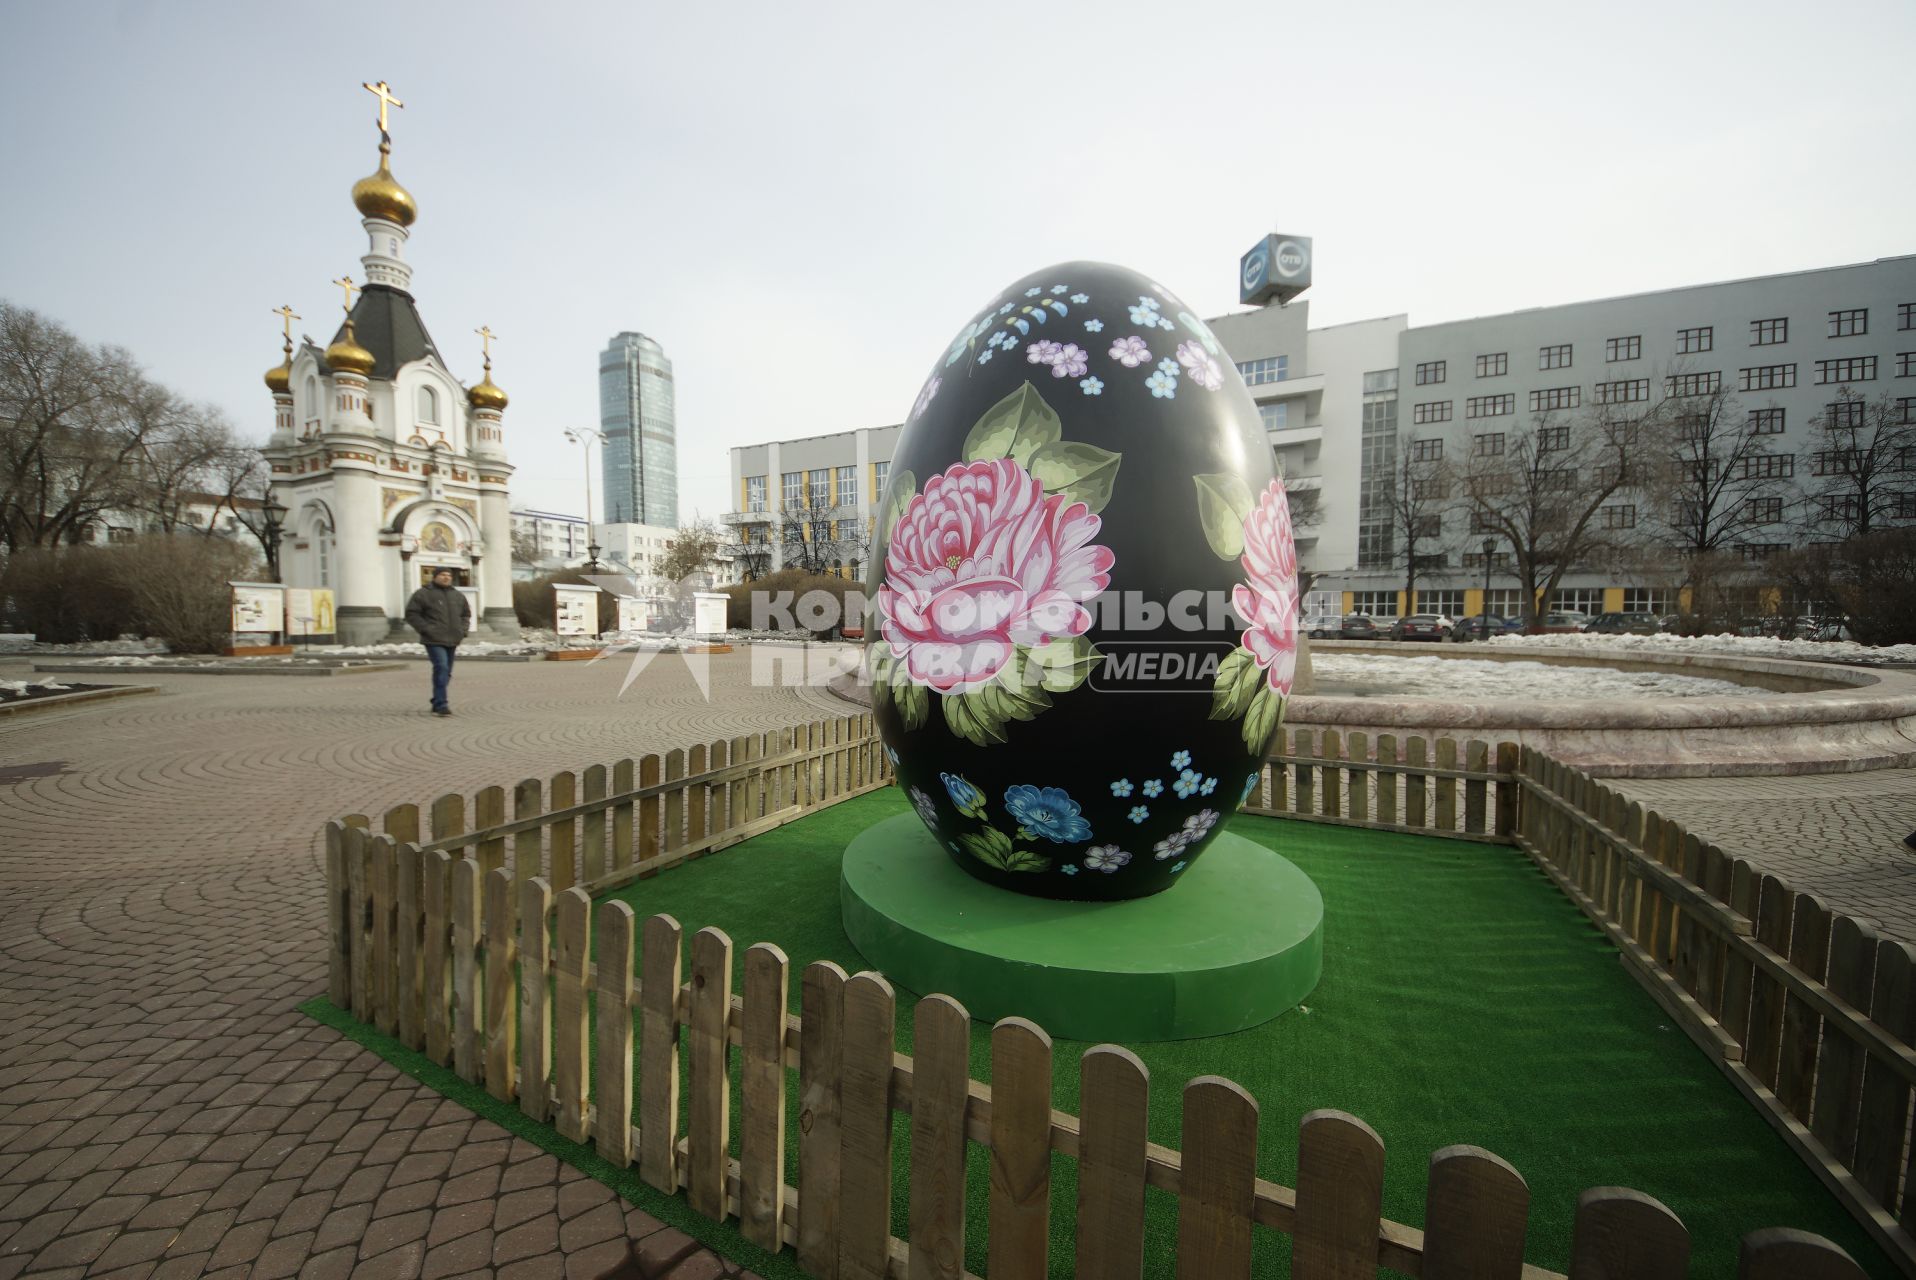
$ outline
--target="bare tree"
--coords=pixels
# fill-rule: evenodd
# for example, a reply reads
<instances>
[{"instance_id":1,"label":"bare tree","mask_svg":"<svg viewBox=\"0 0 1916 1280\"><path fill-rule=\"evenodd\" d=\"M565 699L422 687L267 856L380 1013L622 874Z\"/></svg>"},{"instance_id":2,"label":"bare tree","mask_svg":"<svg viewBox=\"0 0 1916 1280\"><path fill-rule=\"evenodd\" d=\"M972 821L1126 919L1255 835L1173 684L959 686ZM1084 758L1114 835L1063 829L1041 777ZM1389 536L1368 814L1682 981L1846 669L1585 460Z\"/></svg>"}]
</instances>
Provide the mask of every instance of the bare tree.
<instances>
[{"instance_id":1,"label":"bare tree","mask_svg":"<svg viewBox=\"0 0 1916 1280\"><path fill-rule=\"evenodd\" d=\"M815 574L828 573L835 562L841 565L856 561L862 563L867 554L868 543L862 525L854 534L852 517L834 519L835 508L830 493L802 489L797 502L783 505L772 517L772 536L782 548L782 565Z\"/></svg>"},{"instance_id":2,"label":"bare tree","mask_svg":"<svg viewBox=\"0 0 1916 1280\"><path fill-rule=\"evenodd\" d=\"M1763 416L1747 414L1737 396L1721 389L1702 395L1670 398L1643 425L1637 436L1644 462L1640 492L1649 499L1646 526L1652 536L1687 560L1749 541L1765 526L1782 522L1786 498L1779 456L1771 450Z\"/></svg>"},{"instance_id":3,"label":"bare tree","mask_svg":"<svg viewBox=\"0 0 1916 1280\"><path fill-rule=\"evenodd\" d=\"M1870 402L1845 385L1811 424L1808 477L1804 495L1803 523L1808 539L1818 542L1840 541L1916 521L1916 416L1905 407L1910 402L1885 394Z\"/></svg>"},{"instance_id":4,"label":"bare tree","mask_svg":"<svg viewBox=\"0 0 1916 1280\"><path fill-rule=\"evenodd\" d=\"M1550 412L1537 414L1528 426L1484 435L1467 455L1451 463L1460 510L1471 520L1471 532L1490 535L1508 546L1520 588L1520 603L1525 625L1535 627L1539 599L1547 599L1569 571L1605 557L1628 536L1602 527L1597 515L1619 491L1635 480L1629 460L1635 436L1628 426L1592 412L1572 422Z\"/></svg>"},{"instance_id":5,"label":"bare tree","mask_svg":"<svg viewBox=\"0 0 1916 1280\"><path fill-rule=\"evenodd\" d=\"M679 528L658 565L657 576L670 583L682 584L709 573L721 548L720 534L715 524L710 519L695 519L692 523Z\"/></svg>"},{"instance_id":6,"label":"bare tree","mask_svg":"<svg viewBox=\"0 0 1916 1280\"><path fill-rule=\"evenodd\" d=\"M1450 500L1453 476L1444 463L1445 440L1437 438L1424 439L1413 433L1400 439L1385 504L1391 522L1393 559L1405 572L1405 612L1415 612L1417 584L1421 570L1443 568L1447 558L1442 551L1444 514Z\"/></svg>"}]
</instances>

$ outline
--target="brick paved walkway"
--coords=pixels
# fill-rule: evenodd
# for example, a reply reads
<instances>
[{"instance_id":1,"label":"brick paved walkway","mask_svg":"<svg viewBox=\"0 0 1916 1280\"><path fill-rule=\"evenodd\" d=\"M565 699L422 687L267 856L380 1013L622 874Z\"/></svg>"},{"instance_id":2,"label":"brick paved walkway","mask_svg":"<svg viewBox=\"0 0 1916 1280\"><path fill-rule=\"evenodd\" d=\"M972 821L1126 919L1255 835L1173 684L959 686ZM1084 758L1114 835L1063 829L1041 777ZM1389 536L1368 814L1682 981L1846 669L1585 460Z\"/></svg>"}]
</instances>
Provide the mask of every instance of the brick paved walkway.
<instances>
[{"instance_id":1,"label":"brick paved walkway","mask_svg":"<svg viewBox=\"0 0 1916 1280\"><path fill-rule=\"evenodd\" d=\"M1631 797L1684 824L1688 829L1800 890L1815 893L1832 909L1872 924L1886 936L1916 944L1916 853L1900 843L1916 826L1916 770L1902 769L1847 774L1776 777L1608 781Z\"/></svg>"},{"instance_id":2,"label":"brick paved walkway","mask_svg":"<svg viewBox=\"0 0 1916 1280\"><path fill-rule=\"evenodd\" d=\"M318 828L326 818L701 741L843 713L843 706L817 690L749 688L746 653L715 658L714 702L707 705L678 661L656 661L619 700L624 664L462 663L454 680L455 719L427 715L427 668L327 678L132 675L166 692L0 721L0 768L28 766L0 784L0 1101L0 1275L173 1277L721 1277L740 1271L620 1200L608 1189L425 1088L293 1010L326 986ZM27 662L0 659L0 679L28 675Z\"/></svg>"}]
</instances>

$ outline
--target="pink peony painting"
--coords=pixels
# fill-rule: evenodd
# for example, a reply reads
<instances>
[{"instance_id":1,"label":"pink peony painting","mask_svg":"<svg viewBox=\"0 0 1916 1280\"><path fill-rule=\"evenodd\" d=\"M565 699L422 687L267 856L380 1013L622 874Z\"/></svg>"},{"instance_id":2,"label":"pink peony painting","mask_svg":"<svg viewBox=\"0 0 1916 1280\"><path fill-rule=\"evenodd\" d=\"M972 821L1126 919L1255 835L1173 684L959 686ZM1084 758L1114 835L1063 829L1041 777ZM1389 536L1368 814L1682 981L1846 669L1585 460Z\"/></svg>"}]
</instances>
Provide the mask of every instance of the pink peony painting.
<instances>
[{"instance_id":1,"label":"pink peony painting","mask_svg":"<svg viewBox=\"0 0 1916 1280\"><path fill-rule=\"evenodd\" d=\"M1239 559L1247 578L1233 589L1232 606L1246 627L1241 641L1265 676L1270 687L1281 695L1289 695L1296 667L1298 607L1297 564L1292 525L1286 494L1280 481L1272 479L1243 526L1244 551Z\"/></svg>"}]
</instances>

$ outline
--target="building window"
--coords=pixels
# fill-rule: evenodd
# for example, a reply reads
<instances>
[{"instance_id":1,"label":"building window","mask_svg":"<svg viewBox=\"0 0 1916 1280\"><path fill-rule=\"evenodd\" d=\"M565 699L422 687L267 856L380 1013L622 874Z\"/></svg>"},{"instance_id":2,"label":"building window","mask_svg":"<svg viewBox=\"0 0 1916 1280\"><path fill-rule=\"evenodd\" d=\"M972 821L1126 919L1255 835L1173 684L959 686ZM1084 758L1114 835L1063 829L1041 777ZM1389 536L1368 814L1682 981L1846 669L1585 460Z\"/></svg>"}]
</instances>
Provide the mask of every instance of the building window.
<instances>
[{"instance_id":1,"label":"building window","mask_svg":"<svg viewBox=\"0 0 1916 1280\"><path fill-rule=\"evenodd\" d=\"M789 511L799 509L802 505L802 497L804 476L802 472L784 472L782 476L782 509Z\"/></svg>"},{"instance_id":2,"label":"building window","mask_svg":"<svg viewBox=\"0 0 1916 1280\"><path fill-rule=\"evenodd\" d=\"M1596 383L1594 387L1594 404L1603 405L1645 401L1648 397L1649 379L1636 379Z\"/></svg>"},{"instance_id":3,"label":"building window","mask_svg":"<svg viewBox=\"0 0 1916 1280\"><path fill-rule=\"evenodd\" d=\"M889 460L871 463L872 477L872 502L875 506L883 497L889 476Z\"/></svg>"},{"instance_id":4,"label":"building window","mask_svg":"<svg viewBox=\"0 0 1916 1280\"><path fill-rule=\"evenodd\" d=\"M1497 353L1493 354L1478 355L1475 360L1475 373L1477 377L1501 376L1507 374L1507 353Z\"/></svg>"},{"instance_id":5,"label":"building window","mask_svg":"<svg viewBox=\"0 0 1916 1280\"><path fill-rule=\"evenodd\" d=\"M1896 422L1901 425L1916 425L1916 397L1901 397L1896 400Z\"/></svg>"},{"instance_id":6,"label":"building window","mask_svg":"<svg viewBox=\"0 0 1916 1280\"><path fill-rule=\"evenodd\" d=\"M1237 363L1236 367L1248 387L1284 381L1288 376L1288 355L1281 355Z\"/></svg>"},{"instance_id":7,"label":"building window","mask_svg":"<svg viewBox=\"0 0 1916 1280\"><path fill-rule=\"evenodd\" d=\"M1609 362L1639 359L1641 354L1641 335L1607 338L1605 346L1605 359Z\"/></svg>"},{"instance_id":8,"label":"building window","mask_svg":"<svg viewBox=\"0 0 1916 1280\"><path fill-rule=\"evenodd\" d=\"M1817 384L1842 384L1875 380L1877 375L1877 358L1873 356L1823 360L1817 361Z\"/></svg>"},{"instance_id":9,"label":"building window","mask_svg":"<svg viewBox=\"0 0 1916 1280\"><path fill-rule=\"evenodd\" d=\"M1605 530L1628 530L1636 527L1636 507L1632 504L1605 505L1601 508L1602 526Z\"/></svg>"},{"instance_id":10,"label":"building window","mask_svg":"<svg viewBox=\"0 0 1916 1280\"><path fill-rule=\"evenodd\" d=\"M1448 482L1443 477L1430 477L1413 480L1413 496L1418 500L1446 501L1450 496Z\"/></svg>"},{"instance_id":11,"label":"building window","mask_svg":"<svg viewBox=\"0 0 1916 1280\"><path fill-rule=\"evenodd\" d=\"M1447 369L1447 361L1432 361L1415 365L1414 381L1416 385L1442 384L1446 381Z\"/></svg>"},{"instance_id":12,"label":"building window","mask_svg":"<svg viewBox=\"0 0 1916 1280\"><path fill-rule=\"evenodd\" d=\"M1902 490L1892 494L1891 518L1906 520L1916 519L1916 490Z\"/></svg>"},{"instance_id":13,"label":"building window","mask_svg":"<svg viewBox=\"0 0 1916 1280\"><path fill-rule=\"evenodd\" d=\"M1693 354L1707 352L1713 350L1713 326L1703 326L1694 328L1678 329L1677 334L1677 354Z\"/></svg>"},{"instance_id":14,"label":"building window","mask_svg":"<svg viewBox=\"0 0 1916 1280\"><path fill-rule=\"evenodd\" d=\"M1454 401L1445 401L1417 403L1413 407L1413 424L1425 424L1447 422L1452 420Z\"/></svg>"},{"instance_id":15,"label":"building window","mask_svg":"<svg viewBox=\"0 0 1916 1280\"><path fill-rule=\"evenodd\" d=\"M437 424L439 420L438 415L438 400L435 390L428 386L420 386L417 390L416 402L418 422L424 424Z\"/></svg>"},{"instance_id":16,"label":"building window","mask_svg":"<svg viewBox=\"0 0 1916 1280\"><path fill-rule=\"evenodd\" d=\"M1779 406L1769 408L1750 410L1748 417L1748 428L1751 434L1781 434L1785 429L1785 410Z\"/></svg>"},{"instance_id":17,"label":"building window","mask_svg":"<svg viewBox=\"0 0 1916 1280\"><path fill-rule=\"evenodd\" d=\"M1505 433L1487 433L1474 436L1474 455L1482 457L1501 456L1505 453Z\"/></svg>"},{"instance_id":18,"label":"building window","mask_svg":"<svg viewBox=\"0 0 1916 1280\"><path fill-rule=\"evenodd\" d=\"M1828 336L1832 338L1866 335L1868 326L1867 322L1868 314L1867 309L1849 309L1828 312Z\"/></svg>"},{"instance_id":19,"label":"building window","mask_svg":"<svg viewBox=\"0 0 1916 1280\"><path fill-rule=\"evenodd\" d=\"M1467 399L1467 417L1472 419L1508 415L1514 413L1514 393L1494 396L1471 397Z\"/></svg>"},{"instance_id":20,"label":"building window","mask_svg":"<svg viewBox=\"0 0 1916 1280\"><path fill-rule=\"evenodd\" d=\"M855 466L840 466L836 470L837 506L845 508L855 508L859 505L858 500Z\"/></svg>"},{"instance_id":21,"label":"building window","mask_svg":"<svg viewBox=\"0 0 1916 1280\"><path fill-rule=\"evenodd\" d=\"M1553 610L1568 610L1594 614L1602 612L1603 588L1599 587L1560 588L1552 595L1549 608Z\"/></svg>"},{"instance_id":22,"label":"building window","mask_svg":"<svg viewBox=\"0 0 1916 1280\"><path fill-rule=\"evenodd\" d=\"M1392 393L1397 390L1398 380L1398 371L1393 368L1383 370L1367 372L1363 375L1362 390L1365 395Z\"/></svg>"},{"instance_id":23,"label":"building window","mask_svg":"<svg viewBox=\"0 0 1916 1280\"><path fill-rule=\"evenodd\" d=\"M809 507L814 510L828 509L832 505L831 472L825 469L813 469L808 472L808 487Z\"/></svg>"},{"instance_id":24,"label":"building window","mask_svg":"<svg viewBox=\"0 0 1916 1280\"><path fill-rule=\"evenodd\" d=\"M1459 589L1440 589L1417 591L1418 612L1439 614L1448 617L1457 618L1464 614L1463 591Z\"/></svg>"},{"instance_id":25,"label":"building window","mask_svg":"<svg viewBox=\"0 0 1916 1280\"><path fill-rule=\"evenodd\" d=\"M1916 303L1906 302L1898 305L1898 331L1904 331L1916 329Z\"/></svg>"},{"instance_id":26,"label":"building window","mask_svg":"<svg viewBox=\"0 0 1916 1280\"><path fill-rule=\"evenodd\" d=\"M1562 344L1542 347L1539 351L1539 370L1547 370L1569 368L1572 364L1572 344Z\"/></svg>"},{"instance_id":27,"label":"building window","mask_svg":"<svg viewBox=\"0 0 1916 1280\"><path fill-rule=\"evenodd\" d=\"M1288 424L1288 402L1277 402L1275 403L1262 403L1257 406L1262 424L1267 431L1284 430Z\"/></svg>"},{"instance_id":28,"label":"building window","mask_svg":"<svg viewBox=\"0 0 1916 1280\"><path fill-rule=\"evenodd\" d=\"M1824 520L1835 520L1854 521L1858 519L1861 511L1861 496L1857 494L1828 494L1819 496L1819 507L1818 518Z\"/></svg>"},{"instance_id":29,"label":"building window","mask_svg":"<svg viewBox=\"0 0 1916 1280\"><path fill-rule=\"evenodd\" d=\"M1841 401L1833 402L1826 405L1823 417L1825 425L1832 429L1860 430L1864 427L1865 401L1861 398L1852 398Z\"/></svg>"},{"instance_id":30,"label":"building window","mask_svg":"<svg viewBox=\"0 0 1916 1280\"><path fill-rule=\"evenodd\" d=\"M766 475L746 477L745 486L746 511L760 514L766 510Z\"/></svg>"},{"instance_id":31,"label":"building window","mask_svg":"<svg viewBox=\"0 0 1916 1280\"><path fill-rule=\"evenodd\" d=\"M1501 617L1517 617L1520 613L1520 600L1521 590L1517 588L1491 588L1485 595L1485 612ZM1499 563L1504 559L1504 554L1500 552L1497 558Z\"/></svg>"},{"instance_id":32,"label":"building window","mask_svg":"<svg viewBox=\"0 0 1916 1280\"><path fill-rule=\"evenodd\" d=\"M1740 461L1741 479L1788 479L1794 476L1795 456L1791 454L1771 455L1744 456Z\"/></svg>"},{"instance_id":33,"label":"building window","mask_svg":"<svg viewBox=\"0 0 1916 1280\"><path fill-rule=\"evenodd\" d=\"M1902 377L1916 376L1916 352L1903 352L1896 355L1896 377Z\"/></svg>"},{"instance_id":34,"label":"building window","mask_svg":"<svg viewBox=\"0 0 1916 1280\"><path fill-rule=\"evenodd\" d=\"M1751 346L1774 345L1786 342L1788 338L1788 318L1775 318L1751 321Z\"/></svg>"},{"instance_id":35,"label":"building window","mask_svg":"<svg viewBox=\"0 0 1916 1280\"><path fill-rule=\"evenodd\" d=\"M1411 442L1411 460L1420 462L1437 461L1443 457L1443 441L1439 439L1418 439Z\"/></svg>"},{"instance_id":36,"label":"building window","mask_svg":"<svg viewBox=\"0 0 1916 1280\"><path fill-rule=\"evenodd\" d=\"M1577 487L1577 470L1574 466L1561 468L1547 469L1539 472L1539 492L1573 492Z\"/></svg>"},{"instance_id":37,"label":"building window","mask_svg":"<svg viewBox=\"0 0 1916 1280\"><path fill-rule=\"evenodd\" d=\"M1537 432L1538 452L1560 451L1569 449L1569 428L1565 426L1540 427Z\"/></svg>"},{"instance_id":38,"label":"building window","mask_svg":"<svg viewBox=\"0 0 1916 1280\"><path fill-rule=\"evenodd\" d=\"M1674 397L1683 397L1716 394L1721 388L1721 376L1719 372L1710 372L1673 375L1666 378L1668 394Z\"/></svg>"},{"instance_id":39,"label":"building window","mask_svg":"<svg viewBox=\"0 0 1916 1280\"><path fill-rule=\"evenodd\" d=\"M1751 498L1746 504L1745 517L1751 524L1770 524L1779 522L1782 518L1783 500L1780 496Z\"/></svg>"},{"instance_id":40,"label":"building window","mask_svg":"<svg viewBox=\"0 0 1916 1280\"><path fill-rule=\"evenodd\" d=\"M1623 589L1623 611L1628 612L1641 612L1664 614L1672 612L1674 607L1675 592L1667 588L1650 588L1637 587Z\"/></svg>"},{"instance_id":41,"label":"building window","mask_svg":"<svg viewBox=\"0 0 1916 1280\"><path fill-rule=\"evenodd\" d=\"M1398 613L1398 593L1394 590L1386 591L1362 591L1353 593L1353 612L1374 617L1395 618Z\"/></svg>"},{"instance_id":42,"label":"building window","mask_svg":"<svg viewBox=\"0 0 1916 1280\"><path fill-rule=\"evenodd\" d=\"M1854 449L1836 449L1819 451L1812 455L1812 476L1849 475L1861 459L1861 453Z\"/></svg>"},{"instance_id":43,"label":"building window","mask_svg":"<svg viewBox=\"0 0 1916 1280\"><path fill-rule=\"evenodd\" d=\"M1417 515L1414 526L1416 535L1419 539L1436 539L1442 537L1442 515L1438 513Z\"/></svg>"},{"instance_id":44,"label":"building window","mask_svg":"<svg viewBox=\"0 0 1916 1280\"><path fill-rule=\"evenodd\" d=\"M1792 363L1778 365L1742 368L1739 374L1739 390L1743 392L1792 388L1796 386L1796 365Z\"/></svg>"},{"instance_id":45,"label":"building window","mask_svg":"<svg viewBox=\"0 0 1916 1280\"><path fill-rule=\"evenodd\" d=\"M1745 559L1760 560L1789 551L1789 544L1738 544L1735 549L1738 555Z\"/></svg>"},{"instance_id":46,"label":"building window","mask_svg":"<svg viewBox=\"0 0 1916 1280\"><path fill-rule=\"evenodd\" d=\"M1535 390L1529 392L1529 408L1531 412L1543 412L1576 408L1580 406L1581 398L1580 386Z\"/></svg>"}]
</instances>

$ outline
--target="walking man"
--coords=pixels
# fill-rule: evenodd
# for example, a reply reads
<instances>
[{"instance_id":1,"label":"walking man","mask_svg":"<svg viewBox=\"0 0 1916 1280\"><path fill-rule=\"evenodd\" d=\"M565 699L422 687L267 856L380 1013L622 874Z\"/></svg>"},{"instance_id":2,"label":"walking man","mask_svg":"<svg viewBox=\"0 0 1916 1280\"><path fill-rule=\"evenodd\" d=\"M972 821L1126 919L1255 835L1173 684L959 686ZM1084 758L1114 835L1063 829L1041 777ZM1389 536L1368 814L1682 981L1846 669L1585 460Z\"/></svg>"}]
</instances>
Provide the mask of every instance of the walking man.
<instances>
[{"instance_id":1,"label":"walking man","mask_svg":"<svg viewBox=\"0 0 1916 1280\"><path fill-rule=\"evenodd\" d=\"M441 567L433 572L430 585L422 587L411 596L406 612L406 621L418 634L431 664L432 682L432 713L439 716L451 716L448 691L456 648L470 627L471 609L466 596L453 585L453 572Z\"/></svg>"}]
</instances>

